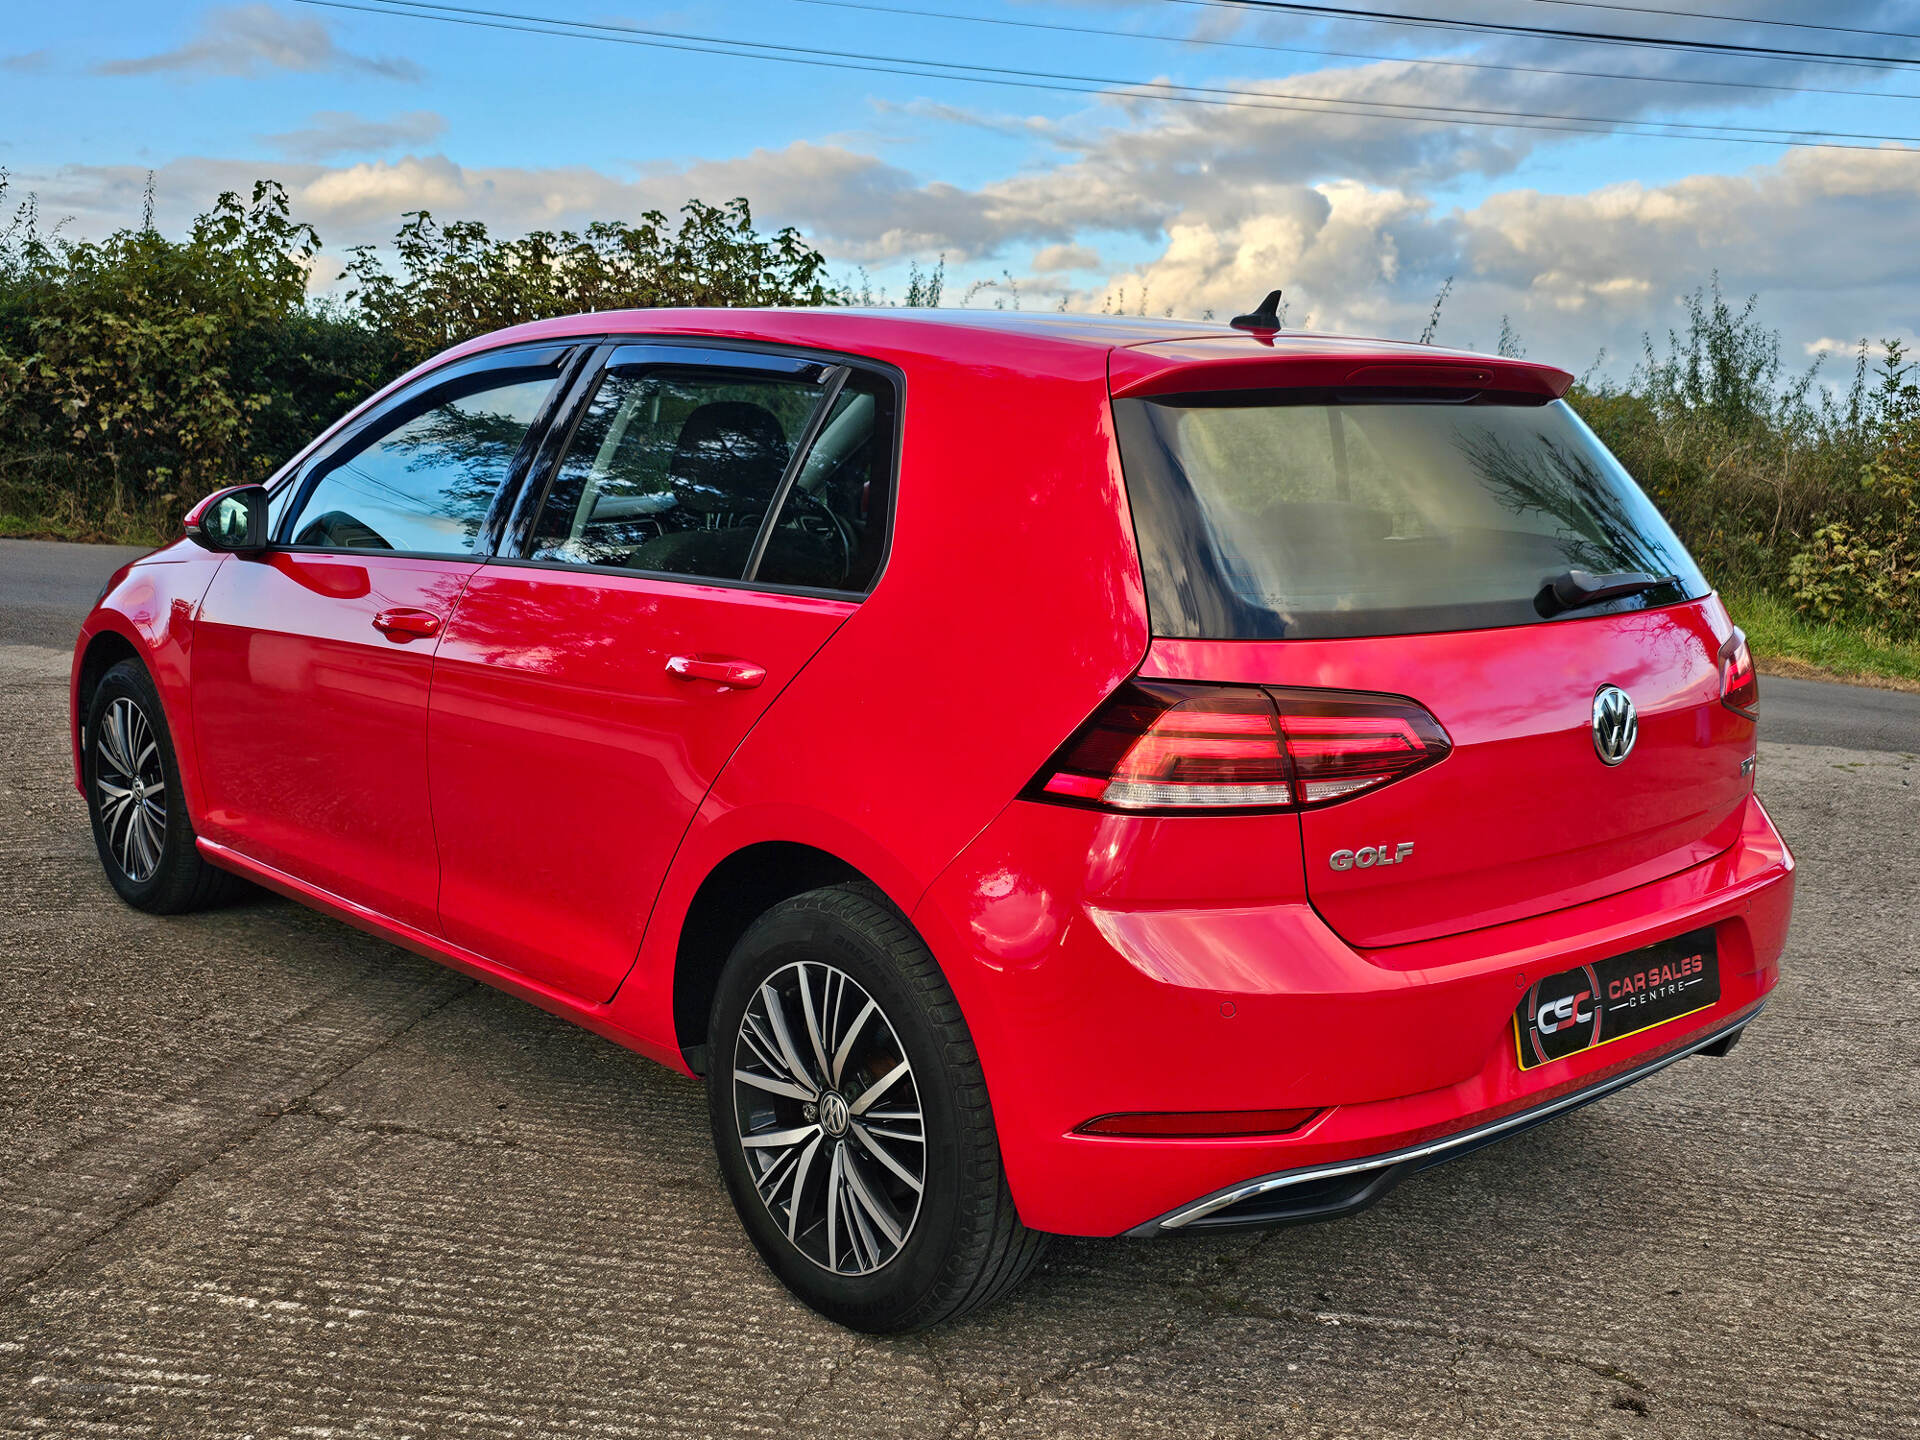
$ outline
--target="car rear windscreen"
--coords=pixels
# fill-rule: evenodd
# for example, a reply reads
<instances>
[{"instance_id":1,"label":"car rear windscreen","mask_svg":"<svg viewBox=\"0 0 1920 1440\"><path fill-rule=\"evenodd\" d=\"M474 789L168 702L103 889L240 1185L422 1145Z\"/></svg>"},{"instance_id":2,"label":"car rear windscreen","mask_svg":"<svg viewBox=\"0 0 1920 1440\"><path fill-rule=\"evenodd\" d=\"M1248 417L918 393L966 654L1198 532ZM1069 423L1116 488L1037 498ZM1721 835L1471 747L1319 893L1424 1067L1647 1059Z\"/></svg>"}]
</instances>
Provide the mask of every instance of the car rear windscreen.
<instances>
[{"instance_id":1,"label":"car rear windscreen","mask_svg":"<svg viewBox=\"0 0 1920 1440\"><path fill-rule=\"evenodd\" d=\"M1155 634L1178 638L1235 639L1346 637L1493 627L1673 603L1709 593L1705 580L1671 529L1628 474L1565 403L1505 402L1497 398L1288 391L1221 393L1114 402L1118 434ZM1572 569L1605 576L1639 571L1663 582L1637 595L1563 613L1539 599L1544 586Z\"/></svg>"}]
</instances>

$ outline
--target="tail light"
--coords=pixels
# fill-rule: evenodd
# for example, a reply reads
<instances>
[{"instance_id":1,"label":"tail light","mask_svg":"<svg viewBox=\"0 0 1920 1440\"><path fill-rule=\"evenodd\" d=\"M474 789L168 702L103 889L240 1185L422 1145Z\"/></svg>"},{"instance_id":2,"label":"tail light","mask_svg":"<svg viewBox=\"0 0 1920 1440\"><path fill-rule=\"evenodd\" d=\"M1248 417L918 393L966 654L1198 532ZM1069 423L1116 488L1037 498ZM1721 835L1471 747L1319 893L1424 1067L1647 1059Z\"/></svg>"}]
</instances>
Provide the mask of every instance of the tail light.
<instances>
[{"instance_id":1,"label":"tail light","mask_svg":"<svg viewBox=\"0 0 1920 1440\"><path fill-rule=\"evenodd\" d=\"M1736 628L1720 649L1719 658L1721 668L1722 704L1747 720L1756 720L1759 690L1756 670L1744 632Z\"/></svg>"},{"instance_id":2,"label":"tail light","mask_svg":"<svg viewBox=\"0 0 1920 1440\"><path fill-rule=\"evenodd\" d=\"M1443 728L1422 706L1399 697L1333 691L1137 680L1123 686L1051 759L1027 790L1028 797L1139 813L1212 813L1312 808L1372 790L1444 759L1452 746Z\"/></svg>"}]
</instances>

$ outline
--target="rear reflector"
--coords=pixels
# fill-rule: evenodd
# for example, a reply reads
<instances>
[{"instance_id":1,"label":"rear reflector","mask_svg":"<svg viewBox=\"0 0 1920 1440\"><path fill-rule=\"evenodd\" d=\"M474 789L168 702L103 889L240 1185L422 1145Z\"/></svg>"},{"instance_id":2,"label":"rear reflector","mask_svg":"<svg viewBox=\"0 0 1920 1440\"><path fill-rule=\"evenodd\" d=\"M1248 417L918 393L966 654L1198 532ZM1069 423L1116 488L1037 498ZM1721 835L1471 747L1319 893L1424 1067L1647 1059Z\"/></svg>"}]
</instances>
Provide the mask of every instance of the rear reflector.
<instances>
[{"instance_id":1,"label":"rear reflector","mask_svg":"<svg viewBox=\"0 0 1920 1440\"><path fill-rule=\"evenodd\" d=\"M1722 702L1731 710L1749 720L1756 720L1759 690L1756 670L1744 632L1736 628L1721 648L1719 655L1722 677Z\"/></svg>"},{"instance_id":2,"label":"rear reflector","mask_svg":"<svg viewBox=\"0 0 1920 1440\"><path fill-rule=\"evenodd\" d=\"M1300 1109L1170 1113L1151 1112L1108 1114L1079 1125L1076 1134L1165 1138L1197 1138L1284 1134L1297 1130L1321 1112L1315 1108Z\"/></svg>"},{"instance_id":3,"label":"rear reflector","mask_svg":"<svg viewBox=\"0 0 1920 1440\"><path fill-rule=\"evenodd\" d=\"M1124 685L1059 751L1028 788L1029 797L1142 813L1213 813L1307 808L1332 803L1383 785L1446 758L1451 743L1437 721L1417 703L1398 697L1335 691L1137 680Z\"/></svg>"}]
</instances>

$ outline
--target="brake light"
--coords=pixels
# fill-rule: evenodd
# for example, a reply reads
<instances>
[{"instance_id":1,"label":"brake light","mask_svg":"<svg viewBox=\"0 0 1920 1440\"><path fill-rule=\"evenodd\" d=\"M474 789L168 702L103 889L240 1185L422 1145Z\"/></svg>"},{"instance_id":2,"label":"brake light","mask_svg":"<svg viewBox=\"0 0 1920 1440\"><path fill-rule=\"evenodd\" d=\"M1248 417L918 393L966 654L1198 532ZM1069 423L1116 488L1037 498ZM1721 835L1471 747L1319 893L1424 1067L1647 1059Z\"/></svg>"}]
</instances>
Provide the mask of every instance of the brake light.
<instances>
[{"instance_id":1,"label":"brake light","mask_svg":"<svg viewBox=\"0 0 1920 1440\"><path fill-rule=\"evenodd\" d=\"M1721 648L1719 655L1722 680L1722 703L1733 712L1749 720L1757 720L1758 688L1757 673L1744 632L1736 628Z\"/></svg>"},{"instance_id":2,"label":"brake light","mask_svg":"<svg viewBox=\"0 0 1920 1440\"><path fill-rule=\"evenodd\" d=\"M1348 692L1136 680L1122 687L1061 749L1029 786L1030 797L1139 813L1207 813L1308 808L1335 802L1391 782L1445 758L1451 743L1440 725L1424 708L1405 698Z\"/></svg>"}]
</instances>

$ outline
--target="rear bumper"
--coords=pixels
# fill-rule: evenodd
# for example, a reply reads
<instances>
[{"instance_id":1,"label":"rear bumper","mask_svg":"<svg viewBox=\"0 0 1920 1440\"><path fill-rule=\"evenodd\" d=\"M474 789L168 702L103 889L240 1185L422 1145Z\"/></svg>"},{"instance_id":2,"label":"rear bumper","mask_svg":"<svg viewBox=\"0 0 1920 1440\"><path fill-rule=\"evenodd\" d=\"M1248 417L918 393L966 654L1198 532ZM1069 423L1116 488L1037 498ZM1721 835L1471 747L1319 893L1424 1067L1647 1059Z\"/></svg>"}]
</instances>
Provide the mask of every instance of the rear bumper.
<instances>
[{"instance_id":1,"label":"rear bumper","mask_svg":"<svg viewBox=\"0 0 1920 1440\"><path fill-rule=\"evenodd\" d=\"M1763 1000L1731 1022L1706 1034L1688 1038L1660 1051L1620 1063L1613 1073L1590 1079L1553 1098L1536 1097L1526 1106L1500 1118L1482 1117L1466 1129L1411 1147L1345 1161L1280 1172L1229 1186L1128 1231L1133 1238L1149 1238L1167 1231L1267 1227L1342 1217L1369 1207L1407 1176L1505 1139L1602 1098L1684 1059L1705 1052L1727 1053L1764 1004Z\"/></svg>"},{"instance_id":2,"label":"rear bumper","mask_svg":"<svg viewBox=\"0 0 1920 1440\"><path fill-rule=\"evenodd\" d=\"M1012 1192L1028 1225L1065 1234L1112 1235L1325 1218L1364 1207L1409 1173L1616 1091L1680 1058L1720 1044L1750 1021L1776 982L1790 915L1794 861L1759 801L1749 800L1736 844L1707 863L1601 901L1463 935L1371 952L1346 946L1302 898L1174 906L1127 894L1112 881L1091 894L1088 876L1149 873L1181 840L1178 830L1030 803L1013 805L931 889L914 916L953 983L982 1057ZM1527 1071L1516 1063L1511 1015L1530 981L1711 924L1718 933L1722 996L1712 1007ZM1321 1112L1291 1135L1176 1140L1077 1135L1088 1118L1111 1113L1296 1108ZM1247 841L1271 841L1263 819L1248 821Z\"/></svg>"}]
</instances>

